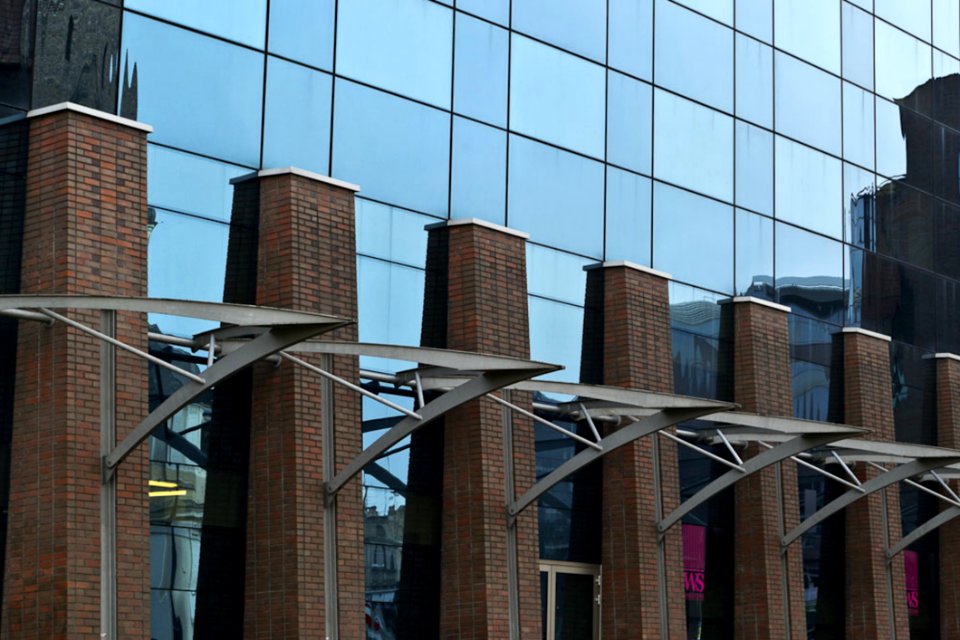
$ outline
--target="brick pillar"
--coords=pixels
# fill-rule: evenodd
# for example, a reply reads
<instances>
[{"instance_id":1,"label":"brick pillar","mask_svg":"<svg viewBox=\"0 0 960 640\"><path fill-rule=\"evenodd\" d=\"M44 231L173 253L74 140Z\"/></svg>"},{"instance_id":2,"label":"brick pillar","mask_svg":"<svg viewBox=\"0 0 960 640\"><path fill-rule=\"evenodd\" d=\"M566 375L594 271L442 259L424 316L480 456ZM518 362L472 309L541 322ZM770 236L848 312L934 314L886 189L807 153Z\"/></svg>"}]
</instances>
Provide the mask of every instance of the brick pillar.
<instances>
[{"instance_id":1,"label":"brick pillar","mask_svg":"<svg viewBox=\"0 0 960 640\"><path fill-rule=\"evenodd\" d=\"M661 514L668 514L679 505L679 483L676 446L659 443L653 435L620 448L603 457L601 626L603 638L685 638L686 624L681 527L675 526L665 535L666 585L660 579L654 463L655 449L659 458L663 500ZM627 262L609 262L588 266L581 377L584 383L601 384L663 392L673 392L672 342L667 274ZM666 589L668 630L662 631L659 589Z\"/></svg>"},{"instance_id":2,"label":"brick pillar","mask_svg":"<svg viewBox=\"0 0 960 640\"><path fill-rule=\"evenodd\" d=\"M321 420L323 402L334 402L336 465L338 471L361 451L360 398L353 392L336 385L333 398L321 398L321 379L314 373L285 361L279 367L263 362L255 367L253 379L247 536L247 566L244 615L244 638L322 638L325 627L323 543L323 510ZM259 180L260 194L256 298L257 304L332 314L353 319L357 315L354 200L355 186L296 169L262 171L248 178ZM359 476L338 493L337 510L339 613L339 639L364 639L363 515ZM337 356L333 362L333 373L349 380L358 379L357 358ZM330 334L333 339L356 341L355 324ZM320 357L303 357L318 365Z\"/></svg>"},{"instance_id":3,"label":"brick pillar","mask_svg":"<svg viewBox=\"0 0 960 640\"><path fill-rule=\"evenodd\" d=\"M504 488L503 409L486 399L446 413L443 443L443 487L441 529L440 638L500 640L509 637L507 574L507 525ZM422 343L429 346L528 358L529 348L525 252L526 234L482 221L467 219L427 226L430 234ZM540 638L540 604L537 519L536 509L530 508L517 521L521 628L522 638ZM516 495L533 485L535 478L535 454L532 422L513 416ZM530 397L514 392L512 401L529 407Z\"/></svg>"},{"instance_id":4,"label":"brick pillar","mask_svg":"<svg viewBox=\"0 0 960 640\"><path fill-rule=\"evenodd\" d=\"M735 488L735 532L734 621L736 637L745 639L806 638L802 557L802 544L793 544L784 558L781 554L780 536L799 524L799 509L796 466L790 462L769 467L736 483ZM792 416L792 389L788 321L789 307L749 297L732 298L729 310L733 315L733 398L745 411L772 416ZM765 449L752 443L743 455L745 459L756 455Z\"/></svg>"},{"instance_id":5,"label":"brick pillar","mask_svg":"<svg viewBox=\"0 0 960 640\"><path fill-rule=\"evenodd\" d=\"M846 590L845 623L847 638L885 638L890 637L909 638L908 617L904 592L905 577L902 556L897 556L891 563L893 612L889 606L887 562L885 551L885 540L899 540L901 536L901 513L898 487L892 487L861 499L846 508L846 528ZM871 431L863 437L874 440L895 441L889 349L890 337L848 326L843 332L844 423L865 427ZM852 467L862 481L874 477L880 472L860 463ZM886 521L888 538L884 536L884 521Z\"/></svg>"},{"instance_id":6,"label":"brick pillar","mask_svg":"<svg viewBox=\"0 0 960 640\"><path fill-rule=\"evenodd\" d=\"M2 617L3 637L100 637L100 491L101 487L99 341L61 323L52 326L24 321L19 327L13 423L8 542ZM146 125L83 108L65 104L31 112L20 291L32 294L86 294L144 296L146 291L147 210L146 205ZM146 445L133 452L119 467L116 477L117 531L116 573L119 638L140 638L149 636L149 545ZM119 350L116 356L116 421L118 442L147 414L147 363ZM122 341L145 351L147 327L144 314L118 313L115 334ZM93 328L100 328L99 311L70 312L66 315Z\"/></svg>"},{"instance_id":7,"label":"brick pillar","mask_svg":"<svg viewBox=\"0 0 960 640\"><path fill-rule=\"evenodd\" d=\"M939 528L939 563L940 634L942 638L960 638L960 520L955 519ZM960 448L960 356L938 352L935 356L936 382L936 405L938 440L938 446L956 449ZM960 490L960 481L953 480L949 484L954 491Z\"/></svg>"}]
</instances>

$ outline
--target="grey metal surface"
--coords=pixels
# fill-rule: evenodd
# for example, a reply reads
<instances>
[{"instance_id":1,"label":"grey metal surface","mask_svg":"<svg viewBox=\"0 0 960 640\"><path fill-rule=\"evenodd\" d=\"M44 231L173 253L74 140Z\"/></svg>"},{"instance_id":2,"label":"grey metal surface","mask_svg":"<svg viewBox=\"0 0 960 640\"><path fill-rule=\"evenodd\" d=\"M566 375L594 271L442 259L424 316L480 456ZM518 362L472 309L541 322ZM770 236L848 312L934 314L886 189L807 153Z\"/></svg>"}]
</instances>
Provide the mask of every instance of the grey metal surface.
<instances>
[{"instance_id":1,"label":"grey metal surface","mask_svg":"<svg viewBox=\"0 0 960 640\"><path fill-rule=\"evenodd\" d=\"M887 550L887 557L892 558L904 550L915 542L938 528L960 516L960 507L954 506L941 511L938 515L931 518L919 526Z\"/></svg>"},{"instance_id":2,"label":"grey metal surface","mask_svg":"<svg viewBox=\"0 0 960 640\"><path fill-rule=\"evenodd\" d=\"M325 631L326 638L335 639L339 637L339 607L337 547L337 507L336 494L323 496L324 511L323 516L323 536ZM336 409L333 402L335 397L332 379L324 377L321 382L321 423L322 471L324 482L332 478L335 471L336 450L335 433L335 421ZM322 354L321 359L321 366L328 371L333 369L333 360L331 354Z\"/></svg>"},{"instance_id":3,"label":"grey metal surface","mask_svg":"<svg viewBox=\"0 0 960 640\"><path fill-rule=\"evenodd\" d=\"M100 627L101 639L116 640L118 631L117 617L116 522L116 479L112 476L100 486ZM116 443L116 399L115 346L110 341L100 341L100 455L105 456ZM102 334L112 338L116 332L115 311L102 310L100 322Z\"/></svg>"}]
</instances>

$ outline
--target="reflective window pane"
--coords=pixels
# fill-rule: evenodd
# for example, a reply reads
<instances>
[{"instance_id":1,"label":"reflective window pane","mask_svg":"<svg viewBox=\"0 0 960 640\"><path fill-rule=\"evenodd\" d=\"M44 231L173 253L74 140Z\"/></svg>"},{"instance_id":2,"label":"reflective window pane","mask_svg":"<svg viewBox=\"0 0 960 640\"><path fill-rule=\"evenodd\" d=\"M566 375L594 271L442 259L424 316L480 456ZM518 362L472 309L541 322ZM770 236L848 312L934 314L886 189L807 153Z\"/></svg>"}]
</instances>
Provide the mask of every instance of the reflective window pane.
<instances>
[{"instance_id":1,"label":"reflective window pane","mask_svg":"<svg viewBox=\"0 0 960 640\"><path fill-rule=\"evenodd\" d=\"M530 232L534 241L597 258L602 255L603 233L603 164L516 136L510 136L510 147L508 213L507 224L511 227Z\"/></svg>"},{"instance_id":2,"label":"reflective window pane","mask_svg":"<svg viewBox=\"0 0 960 640\"><path fill-rule=\"evenodd\" d=\"M324 175L329 175L330 122L332 79L330 75L271 57L268 60L263 149L263 167L268 168L294 166Z\"/></svg>"},{"instance_id":3,"label":"reflective window pane","mask_svg":"<svg viewBox=\"0 0 960 640\"><path fill-rule=\"evenodd\" d=\"M817 151L777 136L775 143L776 165L776 217L837 238L842 238L841 196L842 190L842 170L840 161Z\"/></svg>"},{"instance_id":4,"label":"reflective window pane","mask_svg":"<svg viewBox=\"0 0 960 640\"><path fill-rule=\"evenodd\" d=\"M773 125L773 64L772 49L751 39L738 35L736 39L736 115L771 129Z\"/></svg>"},{"instance_id":5,"label":"reflective window pane","mask_svg":"<svg viewBox=\"0 0 960 640\"><path fill-rule=\"evenodd\" d=\"M600 61L604 61L606 42L606 0L566 0L560 8L551 0L512 0L512 28L568 50Z\"/></svg>"},{"instance_id":6,"label":"reflective window pane","mask_svg":"<svg viewBox=\"0 0 960 640\"><path fill-rule=\"evenodd\" d=\"M681 7L668 0L658 0L656 7L655 62L655 75L657 84L721 109L733 112L733 31Z\"/></svg>"},{"instance_id":7,"label":"reflective window pane","mask_svg":"<svg viewBox=\"0 0 960 640\"><path fill-rule=\"evenodd\" d=\"M602 67L523 37L514 36L511 55L511 77L510 120L512 129L598 158L603 157L604 139L604 72Z\"/></svg>"},{"instance_id":8,"label":"reflective window pane","mask_svg":"<svg viewBox=\"0 0 960 640\"><path fill-rule=\"evenodd\" d=\"M510 0L457 0L457 9L469 12L491 21L506 26L509 24L509 8Z\"/></svg>"},{"instance_id":9,"label":"reflective window pane","mask_svg":"<svg viewBox=\"0 0 960 640\"><path fill-rule=\"evenodd\" d=\"M736 213L736 255L735 270L736 278L734 294L745 295L768 299L773 298L773 220L738 209Z\"/></svg>"},{"instance_id":10,"label":"reflective window pane","mask_svg":"<svg viewBox=\"0 0 960 640\"><path fill-rule=\"evenodd\" d=\"M650 266L651 254L651 185L649 179L611 167L607 167L606 223L606 243L604 260L625 260L646 266Z\"/></svg>"},{"instance_id":11,"label":"reflective window pane","mask_svg":"<svg viewBox=\"0 0 960 640\"><path fill-rule=\"evenodd\" d=\"M608 65L647 80L652 79L653 7L653 0L609 0L609 28Z\"/></svg>"},{"instance_id":12,"label":"reflective window pane","mask_svg":"<svg viewBox=\"0 0 960 640\"><path fill-rule=\"evenodd\" d=\"M905 1L901 0L875 0L875 12L877 16L900 27L923 40L930 41L931 19L931 3L926 0ZM952 29L956 30L958 24L955 20Z\"/></svg>"},{"instance_id":13,"label":"reflective window pane","mask_svg":"<svg viewBox=\"0 0 960 640\"><path fill-rule=\"evenodd\" d=\"M154 145L148 145L147 152L148 174L147 178L148 192L147 197L149 205L225 221L230 221L233 197L233 189L229 179L250 173L250 169L228 164Z\"/></svg>"},{"instance_id":14,"label":"reflective window pane","mask_svg":"<svg viewBox=\"0 0 960 640\"><path fill-rule=\"evenodd\" d=\"M640 172L651 174L652 96L650 85L611 71L608 75L607 152L607 161Z\"/></svg>"},{"instance_id":15,"label":"reflective window pane","mask_svg":"<svg viewBox=\"0 0 960 640\"><path fill-rule=\"evenodd\" d=\"M905 138L901 125L901 108L885 99L876 98L876 171L880 174L891 178L905 176L907 169L907 151Z\"/></svg>"},{"instance_id":16,"label":"reflective window pane","mask_svg":"<svg viewBox=\"0 0 960 640\"><path fill-rule=\"evenodd\" d=\"M960 56L960 31L957 27L960 22L960 0L933 0L933 44L938 48L954 56Z\"/></svg>"},{"instance_id":17,"label":"reflective window pane","mask_svg":"<svg viewBox=\"0 0 960 640\"><path fill-rule=\"evenodd\" d=\"M841 38L839 0L806 0L799 2L792 0L775 0L775 44L780 48L836 74L840 74L840 46Z\"/></svg>"},{"instance_id":18,"label":"reflective window pane","mask_svg":"<svg viewBox=\"0 0 960 640\"><path fill-rule=\"evenodd\" d=\"M739 30L763 41L769 43L772 37L773 7L773 0L737 0L736 5L736 28Z\"/></svg>"},{"instance_id":19,"label":"reflective window pane","mask_svg":"<svg viewBox=\"0 0 960 640\"><path fill-rule=\"evenodd\" d=\"M578 382L580 374L580 363L583 323L583 308L534 296L529 296L528 300L530 331L530 345L531 359L564 365L564 369L541 377L539 379Z\"/></svg>"},{"instance_id":20,"label":"reflective window pane","mask_svg":"<svg viewBox=\"0 0 960 640\"><path fill-rule=\"evenodd\" d=\"M876 213L876 247L877 251L906 262L929 269L933 268L931 249L934 243L934 227L936 203L932 196L897 182L889 182L877 188L875 209Z\"/></svg>"},{"instance_id":21,"label":"reflective window pane","mask_svg":"<svg viewBox=\"0 0 960 640\"><path fill-rule=\"evenodd\" d=\"M733 0L675 0L678 2L685 5L698 12L708 16L733 27L734 8L734 4Z\"/></svg>"},{"instance_id":22,"label":"reflective window pane","mask_svg":"<svg viewBox=\"0 0 960 640\"><path fill-rule=\"evenodd\" d=\"M268 46L271 52L327 70L332 70L333 47L334 39L335 0L270 0L269 42Z\"/></svg>"},{"instance_id":23,"label":"reflective window pane","mask_svg":"<svg viewBox=\"0 0 960 640\"><path fill-rule=\"evenodd\" d=\"M843 154L845 159L867 168L874 168L874 95L847 83L843 83Z\"/></svg>"},{"instance_id":24,"label":"reflective window pane","mask_svg":"<svg viewBox=\"0 0 960 640\"><path fill-rule=\"evenodd\" d=\"M775 57L776 80L775 84L776 124L777 131L837 155L841 152L841 84L839 79L794 58L778 53Z\"/></svg>"},{"instance_id":25,"label":"reflective window pane","mask_svg":"<svg viewBox=\"0 0 960 640\"><path fill-rule=\"evenodd\" d=\"M335 177L361 185L363 195L446 218L447 210L449 158L449 114L346 81L337 80L335 96L334 143L332 173Z\"/></svg>"},{"instance_id":26,"label":"reflective window pane","mask_svg":"<svg viewBox=\"0 0 960 640\"><path fill-rule=\"evenodd\" d=\"M654 183L654 245L653 264L655 268L671 273L674 278L680 281L726 293L733 292L733 208L694 194L659 183Z\"/></svg>"},{"instance_id":27,"label":"reflective window pane","mask_svg":"<svg viewBox=\"0 0 960 640\"><path fill-rule=\"evenodd\" d=\"M775 262L778 302L792 307L794 313L839 322L842 316L843 291L842 286L843 252L841 243L777 222L775 231L776 235Z\"/></svg>"},{"instance_id":28,"label":"reflective window pane","mask_svg":"<svg viewBox=\"0 0 960 640\"><path fill-rule=\"evenodd\" d=\"M191 0L125 0L124 7L152 15L172 22L233 40L254 47L262 49L264 45L266 10L267 0L206 0L202 3Z\"/></svg>"},{"instance_id":29,"label":"reflective window pane","mask_svg":"<svg viewBox=\"0 0 960 640\"><path fill-rule=\"evenodd\" d=\"M427 236L426 225L437 222L437 219L403 209L374 202L356 197L356 224L357 252L364 255L421 268L425 265L427 245Z\"/></svg>"},{"instance_id":30,"label":"reflective window pane","mask_svg":"<svg viewBox=\"0 0 960 640\"><path fill-rule=\"evenodd\" d=\"M739 121L736 124L736 204L769 215L773 213L773 136L767 131Z\"/></svg>"},{"instance_id":31,"label":"reflective window pane","mask_svg":"<svg viewBox=\"0 0 960 640\"><path fill-rule=\"evenodd\" d=\"M259 166L263 68L263 55L129 13L123 19L123 66L126 70L121 99L121 114L155 126L151 140L254 167ZM131 87L129 80L135 73L137 79Z\"/></svg>"},{"instance_id":32,"label":"reflective window pane","mask_svg":"<svg viewBox=\"0 0 960 640\"><path fill-rule=\"evenodd\" d=\"M419 345L422 314L424 275L422 270L365 257L358 257L358 328L360 341L392 344ZM381 365L377 370L384 370Z\"/></svg>"},{"instance_id":33,"label":"reflective window pane","mask_svg":"<svg viewBox=\"0 0 960 640\"><path fill-rule=\"evenodd\" d=\"M873 54L873 17L868 13L860 10L845 2L842 7L843 35L843 78L869 89L873 89L873 73L874 69Z\"/></svg>"},{"instance_id":34,"label":"reflective window pane","mask_svg":"<svg viewBox=\"0 0 960 640\"><path fill-rule=\"evenodd\" d=\"M875 57L876 90L878 94L893 100L907 98L919 86L931 77L931 50L930 46L887 24L877 20L875 27L876 50ZM906 104L915 105L912 100Z\"/></svg>"},{"instance_id":35,"label":"reflective window pane","mask_svg":"<svg viewBox=\"0 0 960 640\"><path fill-rule=\"evenodd\" d=\"M482 21L457 13L454 95L454 109L459 113L502 126L506 124L508 60L508 32Z\"/></svg>"},{"instance_id":36,"label":"reflective window pane","mask_svg":"<svg viewBox=\"0 0 960 640\"><path fill-rule=\"evenodd\" d=\"M654 175L667 181L686 186L706 194L729 201L732 197L733 118L665 92L657 90L655 94Z\"/></svg>"},{"instance_id":37,"label":"reflective window pane","mask_svg":"<svg viewBox=\"0 0 960 640\"><path fill-rule=\"evenodd\" d=\"M504 224L505 216L504 212L506 193L506 132L467 120L455 117L454 122L451 188L451 218L477 217L499 224Z\"/></svg>"},{"instance_id":38,"label":"reflective window pane","mask_svg":"<svg viewBox=\"0 0 960 640\"><path fill-rule=\"evenodd\" d=\"M845 233L846 242L876 251L876 236L874 208L876 187L874 174L845 163L844 168L844 189L843 196L844 216L846 228Z\"/></svg>"},{"instance_id":39,"label":"reflective window pane","mask_svg":"<svg viewBox=\"0 0 960 640\"><path fill-rule=\"evenodd\" d=\"M526 252L528 292L533 295L549 298L577 305L583 305L585 296L586 274L584 267L591 264L595 264L596 260L586 258L527 242Z\"/></svg>"},{"instance_id":40,"label":"reflective window pane","mask_svg":"<svg viewBox=\"0 0 960 640\"><path fill-rule=\"evenodd\" d=\"M339 4L337 30L337 73L446 108L450 107L452 47L452 11L428 0L353 0Z\"/></svg>"}]
</instances>

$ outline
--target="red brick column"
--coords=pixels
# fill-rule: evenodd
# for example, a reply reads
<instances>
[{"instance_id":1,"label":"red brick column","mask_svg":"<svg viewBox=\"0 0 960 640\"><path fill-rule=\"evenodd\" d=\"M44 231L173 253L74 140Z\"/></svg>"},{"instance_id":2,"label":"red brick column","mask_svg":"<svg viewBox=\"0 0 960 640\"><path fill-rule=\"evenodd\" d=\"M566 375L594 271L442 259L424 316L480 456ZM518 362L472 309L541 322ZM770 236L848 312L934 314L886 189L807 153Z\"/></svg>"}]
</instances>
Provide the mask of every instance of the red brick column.
<instances>
[{"instance_id":1,"label":"red brick column","mask_svg":"<svg viewBox=\"0 0 960 640\"><path fill-rule=\"evenodd\" d=\"M790 461L767 468L736 483L735 492L735 602L734 621L736 637L745 639L806 638L803 586L802 545L796 543L789 548L785 560L781 554L780 536L800 523L796 466ZM733 318L733 398L745 411L772 416L792 416L792 397L788 321L789 307L749 297L739 297L731 299ZM758 445L750 445L744 455L745 460L764 450ZM778 497L778 481L783 502Z\"/></svg>"},{"instance_id":2,"label":"red brick column","mask_svg":"<svg viewBox=\"0 0 960 640\"><path fill-rule=\"evenodd\" d=\"M2 617L3 637L99 637L101 629L100 489L101 485L99 341L61 323L51 326L23 321L19 330L13 424L8 541ZM58 105L31 113L20 291L33 294L88 294L142 296L146 293L147 210L146 205L146 135L150 127L73 105ZM146 447L140 447L121 464L116 474L118 626L120 638L141 638L149 635L149 538ZM147 412L147 363L125 352L116 352L116 418L118 442ZM116 337L145 351L147 320L142 314L120 313L116 319ZM99 330L100 312L68 312L69 317Z\"/></svg>"},{"instance_id":3,"label":"red brick column","mask_svg":"<svg viewBox=\"0 0 960 640\"><path fill-rule=\"evenodd\" d=\"M447 413L445 418L441 533L440 638L501 640L509 637L507 574L507 525L504 488L503 409L486 399ZM526 234L478 220L458 220L427 227L431 235L428 272L434 274L425 303L423 343L429 346L528 358L529 348L525 251ZM532 507L521 514L517 521L521 637L540 638L540 591L539 587L537 513ZM513 415L515 480L517 495L535 482L535 455L532 423ZM513 402L529 405L530 398L514 393ZM441 274L437 269L438 263L447 267Z\"/></svg>"},{"instance_id":4,"label":"red brick column","mask_svg":"<svg viewBox=\"0 0 960 640\"><path fill-rule=\"evenodd\" d=\"M939 555L940 571L939 588L940 610L940 632L942 638L960 638L960 520L955 519L939 528ZM938 352L935 356L937 430L939 446L956 449L960 448L960 356ZM949 481L954 492L960 490L960 481Z\"/></svg>"},{"instance_id":5,"label":"red brick column","mask_svg":"<svg viewBox=\"0 0 960 640\"><path fill-rule=\"evenodd\" d=\"M255 367L252 398L244 638L323 638L325 627L323 543L323 511L321 419L323 402L334 402L336 465L338 471L361 451L360 400L355 393L337 386L333 398L321 398L321 380L317 374L285 361L278 368L266 362ZM260 180L259 242L256 293L257 304L326 313L355 319L357 313L354 202L355 186L295 169L262 171L249 178ZM364 639L363 515L359 476L337 495L338 542L339 639ZM335 357L334 374L356 381L359 365L354 357ZM354 324L332 334L333 339L356 340L356 328Z\"/></svg>"},{"instance_id":6,"label":"red brick column","mask_svg":"<svg viewBox=\"0 0 960 640\"><path fill-rule=\"evenodd\" d=\"M905 575L902 556L895 557L891 564L894 611L890 611L888 600L888 577L885 550L884 519L887 523L888 540L900 540L901 534L899 487L892 487L859 500L846 508L846 625L847 638L886 638L895 632L897 638L909 638L908 617L904 592ZM860 329L847 327L843 330L844 422L871 430L864 438L891 441L895 439L888 337ZM854 466L855 473L863 480L875 477L879 472L861 463Z\"/></svg>"},{"instance_id":7,"label":"red brick column","mask_svg":"<svg viewBox=\"0 0 960 640\"><path fill-rule=\"evenodd\" d=\"M654 450L658 450L663 498L662 514L670 513L679 505L679 482L676 446L659 443L656 436L640 439L603 457L601 626L603 638L684 638L686 626L681 527L675 526L665 535L666 584L661 586L657 529L658 518L654 471ZM627 262L608 262L588 267L581 374L582 382L666 392L673 392L673 372L668 287L670 275ZM660 588L667 589L667 630L661 630Z\"/></svg>"}]
</instances>

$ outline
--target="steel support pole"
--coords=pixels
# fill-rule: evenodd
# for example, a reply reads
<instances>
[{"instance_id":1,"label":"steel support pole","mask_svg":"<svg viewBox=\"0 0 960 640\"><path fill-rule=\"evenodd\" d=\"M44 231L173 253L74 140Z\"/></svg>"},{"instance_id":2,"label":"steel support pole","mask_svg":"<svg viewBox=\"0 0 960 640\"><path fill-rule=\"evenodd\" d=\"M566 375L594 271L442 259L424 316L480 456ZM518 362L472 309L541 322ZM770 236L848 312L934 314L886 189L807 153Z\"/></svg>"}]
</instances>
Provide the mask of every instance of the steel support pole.
<instances>
[{"instance_id":1,"label":"steel support pole","mask_svg":"<svg viewBox=\"0 0 960 640\"><path fill-rule=\"evenodd\" d=\"M337 640L339 636L338 608L339 600L337 577L337 544L336 493L324 493L324 512L323 516L324 532L323 546L324 564L324 586L325 630L326 640ZM322 422L321 437L323 472L323 482L328 483L335 475L335 413L333 380L324 376L321 381ZM321 354L321 368L330 372L333 367L333 356L329 354Z\"/></svg>"},{"instance_id":2,"label":"steel support pole","mask_svg":"<svg viewBox=\"0 0 960 640\"><path fill-rule=\"evenodd\" d=\"M666 537L662 534L657 536L658 591L661 637L666 638L670 636L668 608L666 550ZM656 522L660 522L664 515L663 503L661 469L660 440L654 436L652 443L653 478L655 493L655 514Z\"/></svg>"},{"instance_id":3,"label":"steel support pole","mask_svg":"<svg viewBox=\"0 0 960 640\"><path fill-rule=\"evenodd\" d=\"M117 627L116 512L116 476L112 475L100 486L100 574L100 637L105 640L117 640ZM115 362L116 348L111 341L100 341L100 457L110 454L116 442L116 389ZM116 331L116 313L111 310L101 310L101 333L112 338Z\"/></svg>"},{"instance_id":4,"label":"steel support pole","mask_svg":"<svg viewBox=\"0 0 960 640\"><path fill-rule=\"evenodd\" d=\"M780 552L781 574L783 597L785 640L792 639L791 614L790 608L791 596L789 574L789 559L785 548L781 547ZM773 465L775 476L775 484L778 515L778 535L781 539L786 532L784 498L784 491L782 473L782 462L778 462Z\"/></svg>"},{"instance_id":5,"label":"steel support pole","mask_svg":"<svg viewBox=\"0 0 960 640\"><path fill-rule=\"evenodd\" d=\"M508 589L508 613L510 640L520 640L519 575L518 553L517 523L515 518L507 517L507 538L506 542ZM515 482L513 428L511 409L509 405L511 401L511 391L504 389L502 393L507 404L501 405L503 433L505 508L509 508L515 499Z\"/></svg>"}]
</instances>

